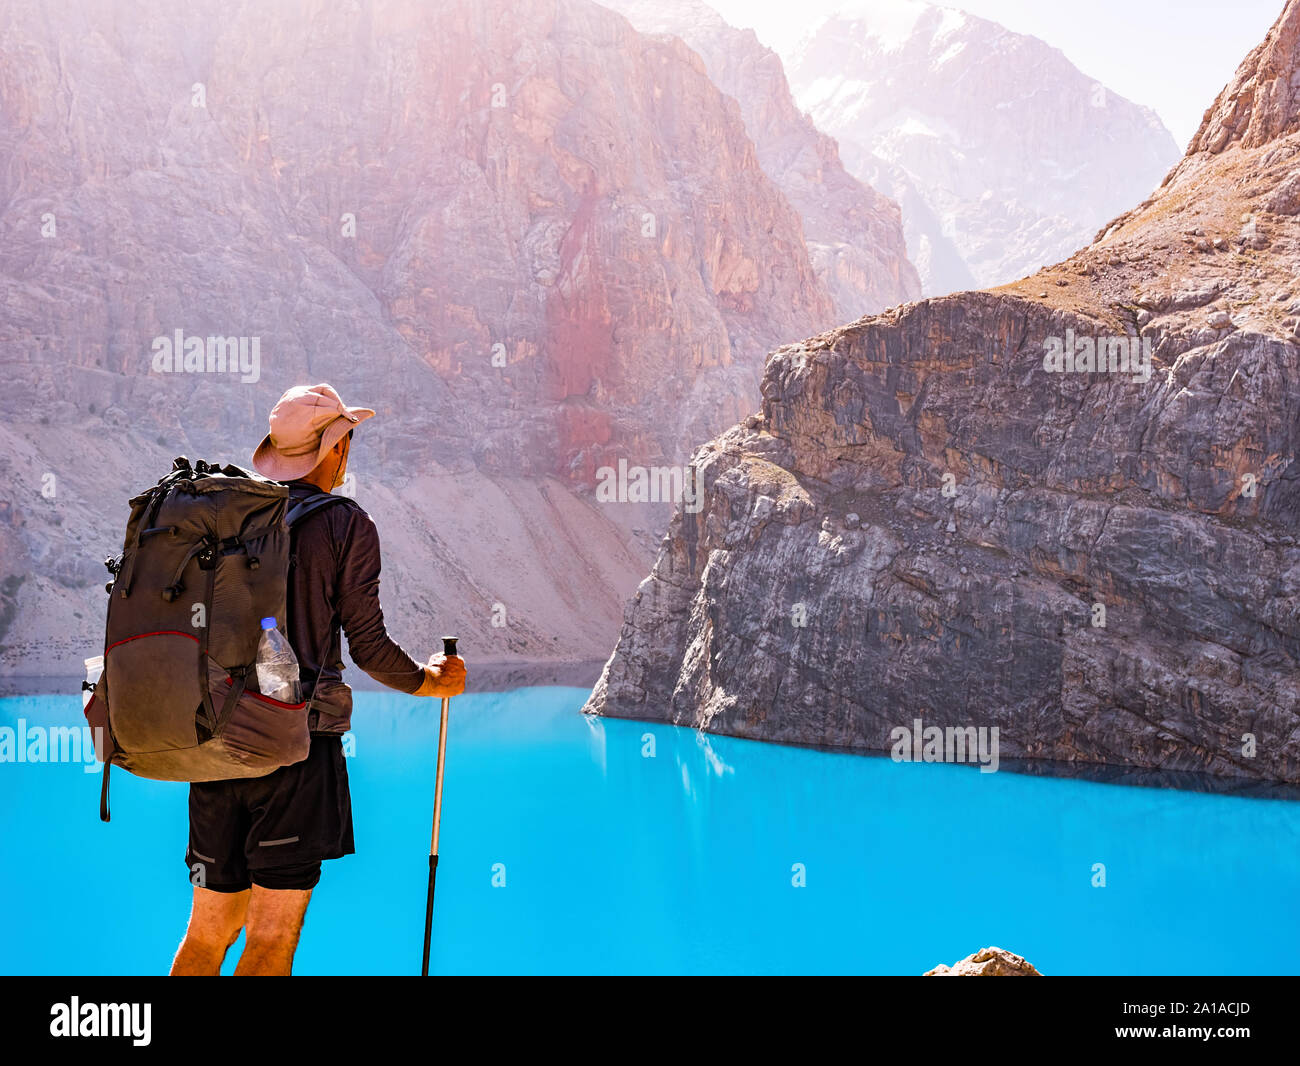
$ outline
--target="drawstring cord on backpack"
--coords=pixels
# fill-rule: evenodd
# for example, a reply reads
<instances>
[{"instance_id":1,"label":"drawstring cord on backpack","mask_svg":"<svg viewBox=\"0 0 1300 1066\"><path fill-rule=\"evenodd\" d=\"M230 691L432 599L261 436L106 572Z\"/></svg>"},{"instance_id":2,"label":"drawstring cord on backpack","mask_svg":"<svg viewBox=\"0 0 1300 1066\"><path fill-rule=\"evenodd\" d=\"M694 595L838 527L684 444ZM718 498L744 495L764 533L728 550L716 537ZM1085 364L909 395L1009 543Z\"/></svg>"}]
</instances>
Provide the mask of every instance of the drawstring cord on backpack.
<instances>
[{"instance_id":1,"label":"drawstring cord on backpack","mask_svg":"<svg viewBox=\"0 0 1300 1066\"><path fill-rule=\"evenodd\" d=\"M169 583L163 590L163 598L168 602L173 602L179 595L183 587L179 582L186 567L195 556L206 549L215 549L217 543L210 537L205 535L190 548L177 567Z\"/></svg>"}]
</instances>

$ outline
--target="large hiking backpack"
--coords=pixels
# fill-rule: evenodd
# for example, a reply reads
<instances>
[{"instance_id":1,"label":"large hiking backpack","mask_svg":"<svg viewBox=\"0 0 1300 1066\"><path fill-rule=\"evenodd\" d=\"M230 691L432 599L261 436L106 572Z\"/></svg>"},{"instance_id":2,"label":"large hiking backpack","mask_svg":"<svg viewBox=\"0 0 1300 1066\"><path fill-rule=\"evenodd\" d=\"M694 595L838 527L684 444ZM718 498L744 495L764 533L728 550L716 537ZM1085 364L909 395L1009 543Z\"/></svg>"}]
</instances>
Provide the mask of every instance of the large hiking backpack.
<instances>
[{"instance_id":1,"label":"large hiking backpack","mask_svg":"<svg viewBox=\"0 0 1300 1066\"><path fill-rule=\"evenodd\" d=\"M191 782L261 776L305 758L309 750L308 708L316 693L300 704L287 704L259 694L255 665L262 617L275 617L284 630L290 551L290 525L341 498L322 492L291 504L287 485L231 465L219 467L181 457L155 486L133 499L121 557L105 560L111 573L103 671L85 711L104 768L100 818L108 822L108 768L114 764L144 778Z\"/></svg>"}]
</instances>

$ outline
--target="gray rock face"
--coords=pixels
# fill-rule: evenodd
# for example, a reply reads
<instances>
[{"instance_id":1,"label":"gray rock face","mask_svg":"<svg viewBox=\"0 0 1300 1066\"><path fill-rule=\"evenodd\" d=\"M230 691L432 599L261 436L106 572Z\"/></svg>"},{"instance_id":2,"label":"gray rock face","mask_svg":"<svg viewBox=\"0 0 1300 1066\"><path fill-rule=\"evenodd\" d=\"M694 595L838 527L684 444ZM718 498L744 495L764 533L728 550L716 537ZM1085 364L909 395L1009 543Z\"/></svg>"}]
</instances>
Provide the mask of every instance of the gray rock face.
<instances>
[{"instance_id":1,"label":"gray rock face","mask_svg":"<svg viewBox=\"0 0 1300 1066\"><path fill-rule=\"evenodd\" d=\"M137 4L103 4L56 24L18 6L8 38L5 98L15 112L4 133L14 163L0 186L15 240L5 254L29 283L6 291L6 317L42 383L92 367L125 377L113 401L128 412L174 396L182 379L150 376L150 342L173 331L260 336L264 377L284 382L313 364L359 384L407 379L406 392L439 412L387 458L391 465L417 470L416 452L504 474L554 475L590 486L592 468L622 454L644 463L684 458L704 433L720 431L754 403L757 371L772 344L833 323L833 308L806 255L799 216L761 170L742 122L681 42L651 42L619 16L586 0L427 4L390 0L326 9L296 1L287 5L200 3L182 17ZM28 50L48 58L75 34L103 46L74 49L61 67L20 62ZM41 237L40 217L52 212L61 235ZM121 98L101 117L86 102ZM67 289L60 301L41 281Z\"/></svg>"},{"instance_id":2,"label":"gray rock face","mask_svg":"<svg viewBox=\"0 0 1300 1066\"><path fill-rule=\"evenodd\" d=\"M604 465L674 463L757 404L760 365L770 347L834 323L833 302L810 261L798 212L763 171L739 113L682 42L644 37L621 16L586 0L371 0L350 4L127 0L62 5L55 19L41 0L15 0L0 11L0 321L6 387L0 391L0 668L35 673L61 669L99 641L104 556L119 548L127 497L165 472L176 454L246 463L274 400L289 384L331 381L349 401L379 409L355 448L358 499L377 514L400 601L392 605L397 631L439 633L456 623L476 658L603 657L625 598L651 557L643 529L660 529L668 515L593 504L594 473ZM187 337L257 340L257 375L158 371L152 345L182 329Z\"/></svg>"},{"instance_id":3,"label":"gray rock face","mask_svg":"<svg viewBox=\"0 0 1300 1066\"><path fill-rule=\"evenodd\" d=\"M588 703L589 712L663 720L738 736L889 751L899 727L998 728L1001 756L1119 764L1296 782L1300 775L1300 355L1285 302L1300 262L1300 226L1266 206L1300 161L1300 134L1290 132L1252 148L1190 153L1175 179L1068 262L1002 290L921 302L775 351L766 366L762 411L702 448L695 457L707 492L701 512L676 515L655 566L628 607L620 641ZM1129 370L1085 363L1086 339L1116 360L1120 347L1134 355ZM1295 77L1297 49L1266 49L1277 79ZM1269 40L1294 40L1300 0L1291 0ZM1053 373L1051 357L1068 339L1080 366ZM1210 321L1216 301L1235 308L1231 324Z\"/></svg>"}]
</instances>

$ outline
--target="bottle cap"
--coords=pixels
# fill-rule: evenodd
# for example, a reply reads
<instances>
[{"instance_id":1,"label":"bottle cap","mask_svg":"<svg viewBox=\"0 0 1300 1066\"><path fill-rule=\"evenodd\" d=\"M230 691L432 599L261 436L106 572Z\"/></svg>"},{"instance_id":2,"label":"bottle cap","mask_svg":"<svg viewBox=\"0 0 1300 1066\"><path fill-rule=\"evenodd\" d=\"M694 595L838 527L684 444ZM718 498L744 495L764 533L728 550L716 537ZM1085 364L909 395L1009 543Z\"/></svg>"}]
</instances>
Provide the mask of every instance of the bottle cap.
<instances>
[{"instance_id":1,"label":"bottle cap","mask_svg":"<svg viewBox=\"0 0 1300 1066\"><path fill-rule=\"evenodd\" d=\"M273 617L265 617L261 619L261 626L263 630L270 630L276 628L276 619Z\"/></svg>"}]
</instances>

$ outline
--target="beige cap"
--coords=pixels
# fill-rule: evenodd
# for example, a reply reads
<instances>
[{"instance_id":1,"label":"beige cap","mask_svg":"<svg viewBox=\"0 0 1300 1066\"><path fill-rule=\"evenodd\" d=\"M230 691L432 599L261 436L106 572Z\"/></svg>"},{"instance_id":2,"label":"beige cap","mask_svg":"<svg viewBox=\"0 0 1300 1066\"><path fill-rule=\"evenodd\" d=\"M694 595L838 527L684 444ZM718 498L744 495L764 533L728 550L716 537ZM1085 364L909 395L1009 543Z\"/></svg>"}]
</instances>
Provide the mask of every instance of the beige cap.
<instances>
[{"instance_id":1,"label":"beige cap","mask_svg":"<svg viewBox=\"0 0 1300 1066\"><path fill-rule=\"evenodd\" d=\"M327 383L311 386L295 386L286 391L272 409L269 419L269 433L255 449L252 466L260 473L273 480L286 481L302 478L315 469L326 453L354 426L376 414L372 409L347 407L333 387Z\"/></svg>"}]
</instances>

